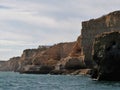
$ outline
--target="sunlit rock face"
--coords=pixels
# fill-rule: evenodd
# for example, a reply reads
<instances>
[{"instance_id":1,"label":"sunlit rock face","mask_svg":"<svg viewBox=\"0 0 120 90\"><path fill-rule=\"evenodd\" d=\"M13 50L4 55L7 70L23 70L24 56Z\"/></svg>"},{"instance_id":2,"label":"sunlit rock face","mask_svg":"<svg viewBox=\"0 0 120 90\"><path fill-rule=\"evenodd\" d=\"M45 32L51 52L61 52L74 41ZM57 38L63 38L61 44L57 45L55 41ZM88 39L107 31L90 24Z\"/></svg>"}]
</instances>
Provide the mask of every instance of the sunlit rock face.
<instances>
[{"instance_id":1,"label":"sunlit rock face","mask_svg":"<svg viewBox=\"0 0 120 90\"><path fill-rule=\"evenodd\" d=\"M56 44L52 46L43 49L43 47L39 49L30 49L24 50L23 55L22 53L21 60L19 62L19 67L20 67L19 71L22 73L40 73L38 74L43 73L48 73L52 70L53 70L57 63L59 61L63 58L67 57L71 51L75 43L76 42L65 42L67 43L62 43Z\"/></svg>"},{"instance_id":2,"label":"sunlit rock face","mask_svg":"<svg viewBox=\"0 0 120 90\"><path fill-rule=\"evenodd\" d=\"M120 80L120 33L118 32L110 32L108 33L104 33L96 37L94 42L93 51L93 60L95 61L96 65L96 66L93 71L92 76L94 78L95 78L99 80Z\"/></svg>"}]
</instances>

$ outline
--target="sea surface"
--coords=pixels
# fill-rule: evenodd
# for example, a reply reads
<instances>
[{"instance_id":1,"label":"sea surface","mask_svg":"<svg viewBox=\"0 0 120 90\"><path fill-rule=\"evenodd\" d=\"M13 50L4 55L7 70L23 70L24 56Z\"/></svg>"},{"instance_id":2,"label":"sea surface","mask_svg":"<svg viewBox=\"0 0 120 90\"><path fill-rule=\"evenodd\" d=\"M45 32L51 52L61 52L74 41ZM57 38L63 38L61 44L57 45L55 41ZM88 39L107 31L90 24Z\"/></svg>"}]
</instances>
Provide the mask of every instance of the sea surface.
<instances>
[{"instance_id":1,"label":"sea surface","mask_svg":"<svg viewBox=\"0 0 120 90\"><path fill-rule=\"evenodd\" d=\"M120 82L113 82L101 81L101 82L90 80L92 79L88 76L76 75L78 76L70 75L42 75L26 74L22 74L11 72L0 72L0 90L120 90Z\"/></svg>"}]
</instances>

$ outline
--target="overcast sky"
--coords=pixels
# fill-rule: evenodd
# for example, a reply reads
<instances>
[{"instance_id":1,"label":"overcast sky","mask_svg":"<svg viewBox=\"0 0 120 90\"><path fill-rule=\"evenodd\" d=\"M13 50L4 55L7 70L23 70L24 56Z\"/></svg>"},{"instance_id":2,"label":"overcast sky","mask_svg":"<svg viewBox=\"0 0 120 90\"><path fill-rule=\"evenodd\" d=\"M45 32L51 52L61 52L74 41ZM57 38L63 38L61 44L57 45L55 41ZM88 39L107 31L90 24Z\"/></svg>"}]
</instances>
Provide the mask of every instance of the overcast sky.
<instances>
[{"instance_id":1,"label":"overcast sky","mask_svg":"<svg viewBox=\"0 0 120 90\"><path fill-rule=\"evenodd\" d=\"M64 42L75 41L80 34L81 26L81 22L84 21L94 18L96 18L113 11L118 10L120 9L120 0L108 0L110 1L104 0L0 0L0 59L3 60L7 60L12 57L15 56L19 56L21 55L23 50L29 48L37 48L39 44L40 45L50 45L55 44L60 42Z\"/></svg>"}]
</instances>

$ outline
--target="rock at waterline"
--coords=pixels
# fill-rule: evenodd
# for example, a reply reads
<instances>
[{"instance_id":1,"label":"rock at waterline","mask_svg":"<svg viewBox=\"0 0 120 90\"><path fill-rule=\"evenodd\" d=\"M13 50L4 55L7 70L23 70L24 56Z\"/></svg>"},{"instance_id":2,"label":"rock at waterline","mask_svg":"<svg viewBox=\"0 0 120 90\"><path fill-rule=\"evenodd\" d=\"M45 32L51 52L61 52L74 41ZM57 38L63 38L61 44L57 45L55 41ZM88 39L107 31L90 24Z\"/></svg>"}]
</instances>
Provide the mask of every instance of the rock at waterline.
<instances>
[{"instance_id":1,"label":"rock at waterline","mask_svg":"<svg viewBox=\"0 0 120 90\"><path fill-rule=\"evenodd\" d=\"M95 61L96 65L96 66L93 71L92 76L92 77L97 79L100 80L120 80L120 33L118 32L110 32L108 33L104 33L96 37L94 42L93 53L93 60Z\"/></svg>"}]
</instances>

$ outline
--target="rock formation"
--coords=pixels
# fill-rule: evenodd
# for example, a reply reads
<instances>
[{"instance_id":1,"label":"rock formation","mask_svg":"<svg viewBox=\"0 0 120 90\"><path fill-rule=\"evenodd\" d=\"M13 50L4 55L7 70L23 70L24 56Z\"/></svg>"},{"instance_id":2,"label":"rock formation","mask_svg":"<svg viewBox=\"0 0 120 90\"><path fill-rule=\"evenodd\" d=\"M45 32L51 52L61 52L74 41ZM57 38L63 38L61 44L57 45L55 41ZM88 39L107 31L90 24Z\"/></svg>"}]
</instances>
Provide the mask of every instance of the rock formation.
<instances>
[{"instance_id":1,"label":"rock formation","mask_svg":"<svg viewBox=\"0 0 120 90\"><path fill-rule=\"evenodd\" d=\"M24 73L50 73L50 71L54 70L56 65L58 62L59 61L63 58L67 57L71 51L75 43L76 42L71 42L69 43L61 43L57 44L45 49L30 49L24 50L24 51L19 61L18 60L19 66L19 72Z\"/></svg>"},{"instance_id":2,"label":"rock formation","mask_svg":"<svg viewBox=\"0 0 120 90\"><path fill-rule=\"evenodd\" d=\"M70 70L74 70L81 69L85 68L85 64L83 60L83 58L79 57L69 57L65 58L62 62L64 62L60 65L64 66L64 69Z\"/></svg>"},{"instance_id":3,"label":"rock formation","mask_svg":"<svg viewBox=\"0 0 120 90\"><path fill-rule=\"evenodd\" d=\"M82 38L83 37L79 36L76 42L73 47L72 51L70 52L69 56L74 57L84 56L83 55L83 49L81 45Z\"/></svg>"},{"instance_id":4,"label":"rock formation","mask_svg":"<svg viewBox=\"0 0 120 90\"><path fill-rule=\"evenodd\" d=\"M20 60L20 57L12 57L14 58L10 58L10 60L2 62L2 64L0 66L0 71L17 71L19 67L18 61ZM0 63L1 63L1 62L0 61Z\"/></svg>"},{"instance_id":5,"label":"rock formation","mask_svg":"<svg viewBox=\"0 0 120 90\"><path fill-rule=\"evenodd\" d=\"M66 58L62 58L57 64L55 68L57 70L75 70L73 71L80 69L86 68L85 62L84 61L84 57L81 45L81 38L82 40L81 36L79 36L72 49L69 53L69 54Z\"/></svg>"},{"instance_id":6,"label":"rock formation","mask_svg":"<svg viewBox=\"0 0 120 90\"><path fill-rule=\"evenodd\" d=\"M22 57L16 57L12 58L1 65L0 70L1 71L16 71L22 73L28 73L45 74L49 73L53 74L53 73L55 74L56 67L60 68L59 71L60 72L65 74L72 73L75 71L76 70L85 68L84 57L81 52L82 52L81 43L81 38L80 36L76 42L62 43L56 44L52 46L47 47L43 46L39 46L39 48L37 49L28 49L24 50L22 55L20 56ZM61 68L60 64L63 65L64 68ZM58 74L57 72L56 74ZM72 69L72 72L71 71ZM65 72L62 72L63 71Z\"/></svg>"},{"instance_id":7,"label":"rock formation","mask_svg":"<svg viewBox=\"0 0 120 90\"><path fill-rule=\"evenodd\" d=\"M118 64L116 63L120 63L118 60L119 56L119 44L120 18L120 11L117 11L113 12L96 19L90 19L92 20L82 22L82 27L81 34L78 38L76 42L65 43L61 43L51 46L39 46L39 48L37 49L29 49L25 50L20 58L13 58L6 62L2 64L0 64L0 70L5 70L18 71L22 73L50 73L54 74L70 73L74 73L74 71L76 71L75 73L78 73L82 71L86 72L88 69L86 70L80 70L78 69L90 68L94 68L92 75L93 77L102 79L106 78L109 79L114 77L118 72L118 75L120 75L118 70L119 68ZM115 61L114 63L112 60L112 59ZM11 64L12 66L12 67L10 66ZM113 71L116 70L115 72ZM110 74L112 75L107 75ZM92 54L93 52L93 56ZM113 62L113 66L112 64Z\"/></svg>"},{"instance_id":8,"label":"rock formation","mask_svg":"<svg viewBox=\"0 0 120 90\"><path fill-rule=\"evenodd\" d=\"M21 71L26 65L32 65L32 61L35 55L38 53L42 52L42 50L40 49L28 49L24 50L22 55L21 56L19 62L18 60L19 65L19 69L17 70Z\"/></svg>"},{"instance_id":9,"label":"rock formation","mask_svg":"<svg viewBox=\"0 0 120 90\"><path fill-rule=\"evenodd\" d=\"M96 63L96 67L94 69L95 73L94 71L92 77L97 79L100 80L120 80L120 60L119 62L120 58L120 33L118 32L110 32L108 33L103 33L103 34L96 37L95 40L93 50L93 59Z\"/></svg>"},{"instance_id":10,"label":"rock formation","mask_svg":"<svg viewBox=\"0 0 120 90\"><path fill-rule=\"evenodd\" d=\"M52 46L43 52L42 51L42 55L41 53L37 53L37 54L34 59L33 62L33 64L37 64L40 60L40 63L43 58L43 61L50 60L54 60L58 61L62 58L64 58L68 56L68 55L71 51L75 42L71 42L69 43L60 43Z\"/></svg>"},{"instance_id":11,"label":"rock formation","mask_svg":"<svg viewBox=\"0 0 120 90\"><path fill-rule=\"evenodd\" d=\"M120 32L119 34L120 28L120 11L117 11L110 13L107 15L105 15L97 19L92 19L88 21L83 22L82 25L82 32L81 30L82 41L81 45L83 48L83 54L85 57L85 62L88 67L94 67L92 75L92 77L97 79L100 80L120 80L119 76L120 74L119 69L120 69L119 65L120 63L119 61L120 57L119 56L120 52L119 47L120 41L119 43L120 37ZM92 54L93 52L93 56Z\"/></svg>"},{"instance_id":12,"label":"rock formation","mask_svg":"<svg viewBox=\"0 0 120 90\"><path fill-rule=\"evenodd\" d=\"M107 15L105 15L97 19L90 19L92 20L82 22L82 30L81 32L82 40L81 44L83 48L83 53L85 57L85 61L87 66L90 67L94 66L93 65L92 56L92 48L94 40L96 36L105 32L118 31L120 31L120 11L117 11L110 13Z\"/></svg>"}]
</instances>

